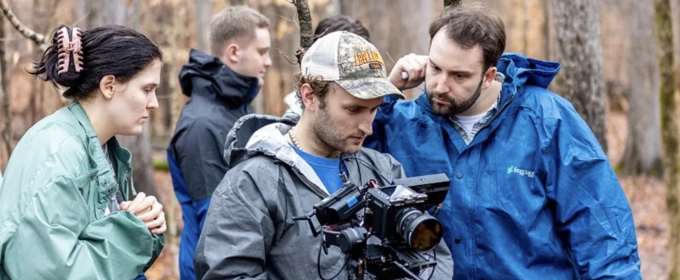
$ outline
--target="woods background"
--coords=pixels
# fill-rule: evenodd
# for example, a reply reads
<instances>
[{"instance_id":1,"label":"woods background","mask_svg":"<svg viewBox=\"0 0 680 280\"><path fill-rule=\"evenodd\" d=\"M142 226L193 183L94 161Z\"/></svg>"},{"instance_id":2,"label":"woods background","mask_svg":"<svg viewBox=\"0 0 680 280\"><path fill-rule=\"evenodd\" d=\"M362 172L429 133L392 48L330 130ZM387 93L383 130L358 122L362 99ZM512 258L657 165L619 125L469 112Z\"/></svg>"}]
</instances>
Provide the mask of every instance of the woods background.
<instances>
[{"instance_id":1,"label":"woods background","mask_svg":"<svg viewBox=\"0 0 680 280\"><path fill-rule=\"evenodd\" d=\"M661 277L669 267L663 248L668 236L663 204L661 133L659 110L659 73L653 1L587 0L482 0L503 18L507 32L507 51L522 53L535 58L561 62L563 68L550 89L568 98L587 121L600 140L617 172L634 209L645 279ZM283 98L292 88L292 74L298 70L294 54L300 38L295 7L287 0L251 0L247 1L209 0L3 0L27 27L47 36L60 24L75 25L84 29L106 23L122 24L137 29L161 46L164 53L162 84L157 91L160 108L153 112L143 135L136 137L121 137L124 144L132 150L135 160L135 184L140 190L160 196L170 216L168 242L162 257L146 275L151 279L176 279L176 246L181 228L181 215L167 174L163 169L166 148L186 98L181 94L178 79L179 70L187 61L191 47L208 53L208 31L211 15L230 5L246 4L260 11L270 19L272 65L266 75L265 85L253 104L258 113L281 115L286 109ZM4 170L12 148L31 125L67 103L52 85L36 79L25 72L43 54L38 45L19 34L4 17L0 24L0 60L2 106L0 110L0 170ZM314 28L322 18L340 13L359 19L371 33L371 41L381 52L389 70L400 57L409 53L426 54L429 45L428 24L443 10L443 0L308 0ZM670 0L675 42L674 46L676 77L680 71L680 0ZM414 98L422 88L407 92Z\"/></svg>"}]
</instances>

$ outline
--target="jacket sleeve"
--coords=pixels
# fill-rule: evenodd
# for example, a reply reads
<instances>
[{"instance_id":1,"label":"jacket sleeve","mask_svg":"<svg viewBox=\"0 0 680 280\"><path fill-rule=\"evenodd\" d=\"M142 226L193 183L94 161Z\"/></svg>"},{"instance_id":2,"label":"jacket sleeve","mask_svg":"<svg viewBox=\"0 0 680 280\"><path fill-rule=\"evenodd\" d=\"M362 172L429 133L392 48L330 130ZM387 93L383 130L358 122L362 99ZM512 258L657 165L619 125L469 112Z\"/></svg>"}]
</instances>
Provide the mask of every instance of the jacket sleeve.
<instances>
[{"instance_id":1,"label":"jacket sleeve","mask_svg":"<svg viewBox=\"0 0 680 280\"><path fill-rule=\"evenodd\" d=\"M373 133L367 137L364 141L363 146L369 148L382 152L387 152L387 142L388 138L386 126L389 122L393 115L394 107L397 103L398 99L396 95L390 95L384 97L384 102L380 106L376 114L376 116L373 122Z\"/></svg>"},{"instance_id":2,"label":"jacket sleeve","mask_svg":"<svg viewBox=\"0 0 680 280\"><path fill-rule=\"evenodd\" d=\"M406 178L407 176L401 163L395 159L392 155L385 153L383 154L388 157L391 168L391 171L394 179L397 179Z\"/></svg>"},{"instance_id":3,"label":"jacket sleeve","mask_svg":"<svg viewBox=\"0 0 680 280\"><path fill-rule=\"evenodd\" d=\"M143 272L145 272L153 265L156 260L160 255L164 247L165 238L164 234L156 235L157 234L152 234L152 244L153 242L152 255L150 261L146 264L143 270Z\"/></svg>"},{"instance_id":4,"label":"jacket sleeve","mask_svg":"<svg viewBox=\"0 0 680 280\"><path fill-rule=\"evenodd\" d=\"M197 246L194 266L197 279L267 279L266 264L266 257L269 252L275 228L264 201L257 188L253 179L249 173L242 171L228 173L212 197L204 227Z\"/></svg>"},{"instance_id":5,"label":"jacket sleeve","mask_svg":"<svg viewBox=\"0 0 680 280\"><path fill-rule=\"evenodd\" d=\"M160 255L164 247L165 238L165 234L151 234L153 246L152 249L152 254L151 258L144 268L143 269L142 273L146 272L155 262L156 260ZM137 195L137 192L134 186L134 184L132 184L132 195L133 197Z\"/></svg>"},{"instance_id":6,"label":"jacket sleeve","mask_svg":"<svg viewBox=\"0 0 680 280\"><path fill-rule=\"evenodd\" d=\"M635 229L631 207L607 158L592 132L571 106L564 111L553 135L552 140L544 156L547 171L546 186L548 197L555 201L555 229L571 250L574 263L582 279L641 279L638 251Z\"/></svg>"},{"instance_id":7,"label":"jacket sleeve","mask_svg":"<svg viewBox=\"0 0 680 280\"><path fill-rule=\"evenodd\" d=\"M187 191L193 201L199 201L210 197L212 193L224 176L227 170L226 163L222 155L227 134L216 131L216 125L211 123L211 120L203 119L199 119L189 126L182 136L178 138L175 144L176 159L185 181Z\"/></svg>"},{"instance_id":8,"label":"jacket sleeve","mask_svg":"<svg viewBox=\"0 0 680 280\"><path fill-rule=\"evenodd\" d=\"M127 211L120 211L90 223L87 216L87 207L72 179L57 177L37 191L27 204L25 211L19 220L13 239L7 243L4 268L9 276L14 279L132 279L141 272L152 257L154 247L152 235L143 222Z\"/></svg>"}]
</instances>

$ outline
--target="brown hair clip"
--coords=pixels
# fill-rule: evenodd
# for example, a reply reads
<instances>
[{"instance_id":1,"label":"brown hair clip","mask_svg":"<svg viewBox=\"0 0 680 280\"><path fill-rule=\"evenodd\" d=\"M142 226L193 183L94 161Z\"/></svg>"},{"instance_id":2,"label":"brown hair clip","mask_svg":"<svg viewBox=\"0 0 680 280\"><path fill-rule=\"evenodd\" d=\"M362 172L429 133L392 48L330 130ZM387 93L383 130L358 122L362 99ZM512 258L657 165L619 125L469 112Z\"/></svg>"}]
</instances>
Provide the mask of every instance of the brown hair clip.
<instances>
[{"instance_id":1,"label":"brown hair clip","mask_svg":"<svg viewBox=\"0 0 680 280\"><path fill-rule=\"evenodd\" d=\"M81 44L82 32L80 28L74 27L72 29L71 36L69 36L67 27L62 27L57 33L58 43L59 47L58 54L58 74L60 74L68 72L71 54L72 54L74 67L76 72L80 72L82 70L83 62L82 57L83 53Z\"/></svg>"}]
</instances>

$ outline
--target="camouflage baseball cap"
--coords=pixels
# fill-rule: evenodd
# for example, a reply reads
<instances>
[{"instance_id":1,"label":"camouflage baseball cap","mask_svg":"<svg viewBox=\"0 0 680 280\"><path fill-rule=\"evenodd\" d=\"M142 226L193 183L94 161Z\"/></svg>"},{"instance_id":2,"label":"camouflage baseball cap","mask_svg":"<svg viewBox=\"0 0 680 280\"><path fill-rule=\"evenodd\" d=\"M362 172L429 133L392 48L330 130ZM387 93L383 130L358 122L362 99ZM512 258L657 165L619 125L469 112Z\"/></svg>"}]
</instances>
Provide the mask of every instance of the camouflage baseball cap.
<instances>
[{"instance_id":1,"label":"camouflage baseball cap","mask_svg":"<svg viewBox=\"0 0 680 280\"><path fill-rule=\"evenodd\" d=\"M406 98L387 78L384 62L376 47L358 35L345 31L336 31L319 38L306 52L301 63L301 70L303 75L320 75L324 81L333 81L337 83L344 89L354 96L361 99L371 99L393 94L402 99Z\"/></svg>"}]
</instances>

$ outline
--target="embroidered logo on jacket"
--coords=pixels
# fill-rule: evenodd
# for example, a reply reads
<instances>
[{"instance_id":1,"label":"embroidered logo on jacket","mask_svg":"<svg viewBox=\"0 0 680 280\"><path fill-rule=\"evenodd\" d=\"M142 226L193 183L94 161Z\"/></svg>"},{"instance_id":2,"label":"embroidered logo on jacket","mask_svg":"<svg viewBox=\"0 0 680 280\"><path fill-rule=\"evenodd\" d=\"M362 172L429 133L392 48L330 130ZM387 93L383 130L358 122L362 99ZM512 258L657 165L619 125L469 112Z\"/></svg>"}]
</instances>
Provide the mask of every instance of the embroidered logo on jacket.
<instances>
[{"instance_id":1,"label":"embroidered logo on jacket","mask_svg":"<svg viewBox=\"0 0 680 280\"><path fill-rule=\"evenodd\" d=\"M535 172L534 171L530 171L518 168L514 166L510 166L508 169L507 174L515 173L520 175L521 176L529 177L530 178L534 178L535 174Z\"/></svg>"}]
</instances>

